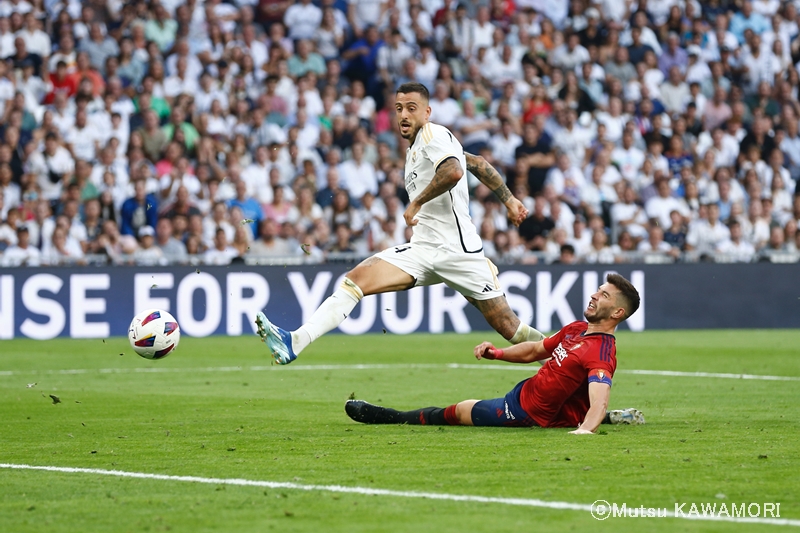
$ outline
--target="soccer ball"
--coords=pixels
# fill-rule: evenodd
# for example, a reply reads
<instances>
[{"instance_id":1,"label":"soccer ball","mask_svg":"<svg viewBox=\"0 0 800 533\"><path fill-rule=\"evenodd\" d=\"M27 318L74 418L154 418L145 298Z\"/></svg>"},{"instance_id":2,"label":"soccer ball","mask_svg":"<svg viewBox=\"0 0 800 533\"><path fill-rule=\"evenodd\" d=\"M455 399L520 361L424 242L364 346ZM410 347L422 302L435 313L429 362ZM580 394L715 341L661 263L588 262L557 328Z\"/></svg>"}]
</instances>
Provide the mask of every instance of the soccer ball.
<instances>
[{"instance_id":1,"label":"soccer ball","mask_svg":"<svg viewBox=\"0 0 800 533\"><path fill-rule=\"evenodd\" d=\"M131 346L136 353L145 359L162 359L177 348L180 338L180 328L174 317L169 313L162 310L150 309L137 314L133 319L129 328L128 335Z\"/></svg>"}]
</instances>

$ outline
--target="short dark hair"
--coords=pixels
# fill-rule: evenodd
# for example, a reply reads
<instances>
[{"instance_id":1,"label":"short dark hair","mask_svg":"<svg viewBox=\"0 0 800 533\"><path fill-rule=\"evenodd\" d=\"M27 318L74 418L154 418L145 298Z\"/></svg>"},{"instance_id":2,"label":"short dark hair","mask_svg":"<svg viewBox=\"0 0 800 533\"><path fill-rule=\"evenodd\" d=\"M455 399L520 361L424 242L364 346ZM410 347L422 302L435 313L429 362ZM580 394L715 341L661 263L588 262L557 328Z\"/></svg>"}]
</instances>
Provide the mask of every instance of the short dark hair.
<instances>
[{"instance_id":1,"label":"short dark hair","mask_svg":"<svg viewBox=\"0 0 800 533\"><path fill-rule=\"evenodd\" d=\"M399 94L419 93L426 101L430 101L430 95L428 90L426 86L420 83L414 82L411 82L402 84L398 87L396 93Z\"/></svg>"},{"instance_id":2,"label":"short dark hair","mask_svg":"<svg viewBox=\"0 0 800 533\"><path fill-rule=\"evenodd\" d=\"M631 316L639 308L640 302L640 297L637 290L630 281L618 274L609 274L606 279L607 282L615 286L620 292L620 297L622 300L622 306L625 310L625 315L624 320Z\"/></svg>"}]
</instances>

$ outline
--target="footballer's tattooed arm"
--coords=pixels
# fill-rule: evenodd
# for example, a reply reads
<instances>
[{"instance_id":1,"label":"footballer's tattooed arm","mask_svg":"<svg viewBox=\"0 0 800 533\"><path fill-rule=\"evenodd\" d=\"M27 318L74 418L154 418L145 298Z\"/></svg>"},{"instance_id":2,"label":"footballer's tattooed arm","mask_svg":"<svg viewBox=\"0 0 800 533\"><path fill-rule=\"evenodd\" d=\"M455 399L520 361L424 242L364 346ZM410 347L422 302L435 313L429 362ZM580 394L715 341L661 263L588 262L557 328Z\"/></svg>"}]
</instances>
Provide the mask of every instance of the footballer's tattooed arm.
<instances>
[{"instance_id":1,"label":"footballer's tattooed arm","mask_svg":"<svg viewBox=\"0 0 800 533\"><path fill-rule=\"evenodd\" d=\"M471 173L494 193L501 202L505 204L513 196L509 188L508 188L499 172L481 156L472 154L465 151L464 153L466 158L467 170Z\"/></svg>"},{"instance_id":2,"label":"footballer's tattooed arm","mask_svg":"<svg viewBox=\"0 0 800 533\"><path fill-rule=\"evenodd\" d=\"M416 225L418 221L414 218L424 204L452 189L465 174L457 158L453 157L449 157L439 164L432 180L408 206L404 214L404 218L407 225L412 226Z\"/></svg>"},{"instance_id":3,"label":"footballer's tattooed arm","mask_svg":"<svg viewBox=\"0 0 800 533\"><path fill-rule=\"evenodd\" d=\"M474 175L479 181L488 187L507 208L509 219L517 226L527 217L528 211L520 201L514 197L509 188L508 188L499 172L481 156L464 152L468 171Z\"/></svg>"}]
</instances>

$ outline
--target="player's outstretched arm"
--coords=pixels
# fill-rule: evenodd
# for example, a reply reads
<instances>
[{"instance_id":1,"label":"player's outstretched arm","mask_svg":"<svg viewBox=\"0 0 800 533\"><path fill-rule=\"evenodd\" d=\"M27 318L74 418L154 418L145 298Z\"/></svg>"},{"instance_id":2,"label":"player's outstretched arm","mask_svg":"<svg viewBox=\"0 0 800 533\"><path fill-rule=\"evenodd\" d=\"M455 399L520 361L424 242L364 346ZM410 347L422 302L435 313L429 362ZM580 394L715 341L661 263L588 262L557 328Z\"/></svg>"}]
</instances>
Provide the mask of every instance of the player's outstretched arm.
<instances>
[{"instance_id":1,"label":"player's outstretched arm","mask_svg":"<svg viewBox=\"0 0 800 533\"><path fill-rule=\"evenodd\" d=\"M418 220L414 218L423 205L453 188L463 176L464 172L458 160L454 157L450 157L440 163L431 182L420 193L414 200L410 202L403 216L407 225L412 226L417 224Z\"/></svg>"},{"instance_id":2,"label":"player's outstretched arm","mask_svg":"<svg viewBox=\"0 0 800 533\"><path fill-rule=\"evenodd\" d=\"M584 421L577 430L569 432L572 434L593 434L602 422L606 414L611 388L608 384L596 382L590 382L588 388L590 404L590 408L585 417Z\"/></svg>"},{"instance_id":3,"label":"player's outstretched arm","mask_svg":"<svg viewBox=\"0 0 800 533\"><path fill-rule=\"evenodd\" d=\"M464 152L468 171L474 175L495 194L500 201L507 207L509 218L516 227L527 217L528 211L524 206L512 193L497 170L485 160L482 156Z\"/></svg>"},{"instance_id":4,"label":"player's outstretched arm","mask_svg":"<svg viewBox=\"0 0 800 533\"><path fill-rule=\"evenodd\" d=\"M490 359L501 360L514 363L530 363L548 358L551 354L547 352L542 341L535 342L523 342L504 349L496 348L489 342L484 342L474 348L474 354L477 359Z\"/></svg>"}]
</instances>

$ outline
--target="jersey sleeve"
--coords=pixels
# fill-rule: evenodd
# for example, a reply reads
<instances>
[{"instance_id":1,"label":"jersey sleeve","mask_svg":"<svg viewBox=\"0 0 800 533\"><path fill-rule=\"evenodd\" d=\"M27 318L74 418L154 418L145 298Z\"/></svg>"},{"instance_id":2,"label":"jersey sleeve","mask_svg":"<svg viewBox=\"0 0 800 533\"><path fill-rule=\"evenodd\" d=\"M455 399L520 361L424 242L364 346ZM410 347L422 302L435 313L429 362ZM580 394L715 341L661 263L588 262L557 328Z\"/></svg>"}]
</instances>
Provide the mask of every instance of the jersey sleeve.
<instances>
[{"instance_id":1,"label":"jersey sleeve","mask_svg":"<svg viewBox=\"0 0 800 533\"><path fill-rule=\"evenodd\" d=\"M603 336L601 340L582 358L582 364L587 373L588 383L596 382L603 383L611 386L613 377L616 367L616 351L614 338L610 336Z\"/></svg>"},{"instance_id":2,"label":"jersey sleeve","mask_svg":"<svg viewBox=\"0 0 800 533\"><path fill-rule=\"evenodd\" d=\"M555 349L563 340L565 336L571 333L575 330L580 333L579 329L580 329L582 322L574 322L562 328L557 332L550 336L543 339L543 344L545 349L548 353L552 354Z\"/></svg>"},{"instance_id":3,"label":"jersey sleeve","mask_svg":"<svg viewBox=\"0 0 800 533\"><path fill-rule=\"evenodd\" d=\"M609 373L602 369L594 369L589 371L588 378L588 383L593 383L593 382L606 384L610 387L612 384L612 374Z\"/></svg>"},{"instance_id":4,"label":"jersey sleeve","mask_svg":"<svg viewBox=\"0 0 800 533\"><path fill-rule=\"evenodd\" d=\"M425 157L432 162L435 171L442 162L451 157L458 159L463 155L463 148L455 137L450 131L443 127L436 127L429 122L421 129L419 134L422 135L422 139L425 143L422 151Z\"/></svg>"},{"instance_id":5,"label":"jersey sleeve","mask_svg":"<svg viewBox=\"0 0 800 533\"><path fill-rule=\"evenodd\" d=\"M545 349L548 353L552 354L554 350L564 338L564 328L563 328L557 332L549 337L545 337L543 340L543 345Z\"/></svg>"}]
</instances>

